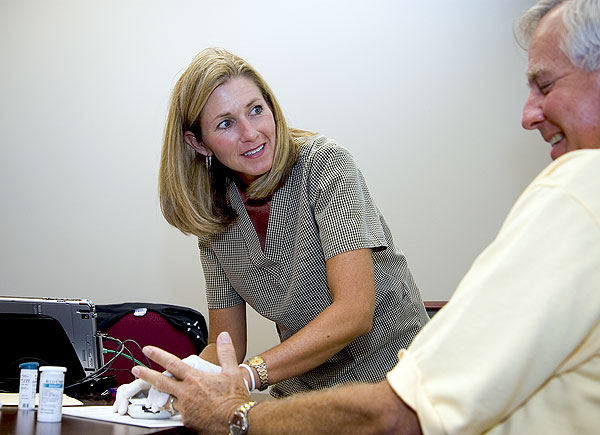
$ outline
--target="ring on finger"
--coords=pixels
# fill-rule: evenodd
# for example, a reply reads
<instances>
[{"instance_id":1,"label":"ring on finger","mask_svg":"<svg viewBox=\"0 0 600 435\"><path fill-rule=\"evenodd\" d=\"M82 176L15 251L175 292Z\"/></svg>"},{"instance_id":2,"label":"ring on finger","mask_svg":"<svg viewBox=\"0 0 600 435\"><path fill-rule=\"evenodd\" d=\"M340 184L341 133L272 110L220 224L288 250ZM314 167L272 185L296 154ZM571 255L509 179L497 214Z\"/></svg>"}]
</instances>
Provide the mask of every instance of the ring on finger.
<instances>
[{"instance_id":1,"label":"ring on finger","mask_svg":"<svg viewBox=\"0 0 600 435\"><path fill-rule=\"evenodd\" d=\"M175 415L177 412L173 406L173 403L175 399L175 396L171 395L170 394L169 400L168 398L167 402L163 408L164 409L172 415Z\"/></svg>"}]
</instances>

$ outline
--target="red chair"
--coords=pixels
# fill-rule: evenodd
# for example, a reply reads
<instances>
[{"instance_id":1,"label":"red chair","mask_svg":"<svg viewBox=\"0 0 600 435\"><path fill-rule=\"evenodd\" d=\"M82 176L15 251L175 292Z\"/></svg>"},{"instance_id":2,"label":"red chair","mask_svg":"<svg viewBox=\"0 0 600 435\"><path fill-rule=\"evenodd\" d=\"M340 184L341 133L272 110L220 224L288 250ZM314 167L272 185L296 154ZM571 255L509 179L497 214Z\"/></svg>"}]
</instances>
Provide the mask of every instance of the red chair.
<instances>
[{"instance_id":1,"label":"red chair","mask_svg":"<svg viewBox=\"0 0 600 435\"><path fill-rule=\"evenodd\" d=\"M138 303L129 303L125 304L101 305L96 306L99 319L98 329L106 335L103 342L105 364L111 360L110 369L105 375L115 375L119 385L130 382L135 379L129 370L140 362L156 370L163 371L163 367L147 359L141 351L142 346L150 345L157 346L181 358L185 357L191 354L199 354L206 344L207 331L204 317L198 312L188 308L166 305ZM116 340L121 340L122 345Z\"/></svg>"}]
</instances>

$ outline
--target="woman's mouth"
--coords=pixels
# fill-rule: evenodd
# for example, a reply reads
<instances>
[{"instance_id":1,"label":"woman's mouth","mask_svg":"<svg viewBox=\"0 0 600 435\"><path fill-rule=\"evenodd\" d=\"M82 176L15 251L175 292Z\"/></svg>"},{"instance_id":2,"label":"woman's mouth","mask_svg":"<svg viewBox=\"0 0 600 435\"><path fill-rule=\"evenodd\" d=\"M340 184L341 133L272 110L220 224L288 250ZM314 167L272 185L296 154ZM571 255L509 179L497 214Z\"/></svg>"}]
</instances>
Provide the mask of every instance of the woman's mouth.
<instances>
[{"instance_id":1,"label":"woman's mouth","mask_svg":"<svg viewBox=\"0 0 600 435\"><path fill-rule=\"evenodd\" d=\"M263 144L258 147L243 154L243 156L244 156L248 157L256 154L263 150L265 146L265 144Z\"/></svg>"}]
</instances>

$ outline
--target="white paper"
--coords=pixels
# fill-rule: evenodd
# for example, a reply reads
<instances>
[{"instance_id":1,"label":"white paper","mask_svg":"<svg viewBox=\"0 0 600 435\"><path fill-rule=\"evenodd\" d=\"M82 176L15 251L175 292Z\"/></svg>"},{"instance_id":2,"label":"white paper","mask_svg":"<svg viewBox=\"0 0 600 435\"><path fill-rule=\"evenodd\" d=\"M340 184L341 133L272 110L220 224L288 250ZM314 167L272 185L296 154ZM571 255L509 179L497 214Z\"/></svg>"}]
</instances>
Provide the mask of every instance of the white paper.
<instances>
[{"instance_id":1,"label":"white paper","mask_svg":"<svg viewBox=\"0 0 600 435\"><path fill-rule=\"evenodd\" d=\"M160 427L166 427L183 426L180 415L178 414L167 419L135 419L128 415L123 415L113 412L112 406L84 406L82 407L63 407L63 415L78 417L124 424L153 428Z\"/></svg>"}]
</instances>

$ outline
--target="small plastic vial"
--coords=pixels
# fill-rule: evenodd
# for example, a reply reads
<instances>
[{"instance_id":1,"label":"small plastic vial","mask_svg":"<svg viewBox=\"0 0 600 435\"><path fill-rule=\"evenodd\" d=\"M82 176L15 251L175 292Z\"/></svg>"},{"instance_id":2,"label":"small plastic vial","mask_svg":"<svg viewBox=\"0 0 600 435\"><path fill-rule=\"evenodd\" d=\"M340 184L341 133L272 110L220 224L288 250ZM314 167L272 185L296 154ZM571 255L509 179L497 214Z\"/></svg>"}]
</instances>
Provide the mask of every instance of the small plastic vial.
<instances>
[{"instance_id":1,"label":"small plastic vial","mask_svg":"<svg viewBox=\"0 0 600 435\"><path fill-rule=\"evenodd\" d=\"M64 386L64 379L66 368L57 366L43 366L39 368L40 373L39 396L39 402L37 414L37 420L41 422L60 422L62 418L62 405Z\"/></svg>"},{"instance_id":2,"label":"small plastic vial","mask_svg":"<svg viewBox=\"0 0 600 435\"><path fill-rule=\"evenodd\" d=\"M35 402L37 387L38 369L39 363L35 362L28 362L19 364L20 370L19 403L18 408L20 410L33 410L35 407Z\"/></svg>"}]
</instances>

